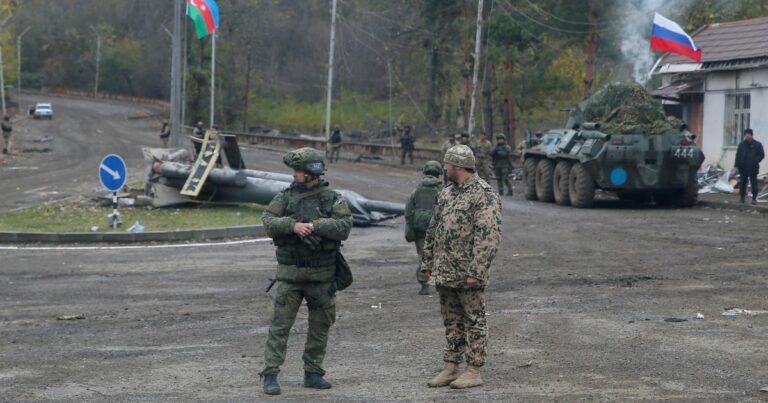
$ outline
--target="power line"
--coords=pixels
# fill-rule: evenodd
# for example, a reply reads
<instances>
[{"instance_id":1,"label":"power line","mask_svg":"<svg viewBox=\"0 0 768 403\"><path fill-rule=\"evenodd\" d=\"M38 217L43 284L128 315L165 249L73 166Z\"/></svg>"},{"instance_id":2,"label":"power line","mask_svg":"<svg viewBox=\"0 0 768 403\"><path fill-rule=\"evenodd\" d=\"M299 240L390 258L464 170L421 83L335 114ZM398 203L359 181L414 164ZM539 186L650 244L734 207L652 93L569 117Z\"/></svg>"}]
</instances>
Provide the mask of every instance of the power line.
<instances>
[{"instance_id":1,"label":"power line","mask_svg":"<svg viewBox=\"0 0 768 403\"><path fill-rule=\"evenodd\" d=\"M587 26L592 25L588 22L584 22L568 20L559 17L553 14L548 12L545 10L534 4L529 0L523 0L527 3L536 11L544 16L547 16L557 21L569 24L578 25L585 25ZM612 23L606 22L598 22L597 25L613 25Z\"/></svg>"},{"instance_id":2,"label":"power line","mask_svg":"<svg viewBox=\"0 0 768 403\"><path fill-rule=\"evenodd\" d=\"M554 27L546 23L540 21L534 18L529 16L513 6L508 0L503 0L509 7L511 11L516 13L535 24L541 26L550 30L564 33L584 35L592 33L590 31L579 31L575 30L565 29ZM599 32L603 31L606 29L597 29L594 31Z\"/></svg>"}]
</instances>

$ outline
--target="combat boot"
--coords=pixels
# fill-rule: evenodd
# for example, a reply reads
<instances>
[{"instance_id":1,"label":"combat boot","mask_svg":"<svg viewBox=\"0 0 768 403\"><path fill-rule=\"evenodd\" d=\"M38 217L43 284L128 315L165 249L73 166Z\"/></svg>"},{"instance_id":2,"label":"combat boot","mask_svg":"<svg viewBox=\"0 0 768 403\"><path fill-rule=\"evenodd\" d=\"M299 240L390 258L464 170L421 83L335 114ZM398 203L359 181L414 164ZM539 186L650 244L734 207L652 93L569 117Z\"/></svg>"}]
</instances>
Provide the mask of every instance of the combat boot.
<instances>
[{"instance_id":1,"label":"combat boot","mask_svg":"<svg viewBox=\"0 0 768 403\"><path fill-rule=\"evenodd\" d=\"M419 292L419 295L429 295L430 293L428 284L425 283L421 285L421 288Z\"/></svg>"},{"instance_id":2,"label":"combat boot","mask_svg":"<svg viewBox=\"0 0 768 403\"><path fill-rule=\"evenodd\" d=\"M433 379L428 382L428 387L438 387L447 386L459 378L459 363L447 362L445 368L437 375Z\"/></svg>"},{"instance_id":3,"label":"combat boot","mask_svg":"<svg viewBox=\"0 0 768 403\"><path fill-rule=\"evenodd\" d=\"M267 374L263 376L264 380L263 381L263 390L265 394L270 395L279 395L281 392L280 386L277 379L277 374Z\"/></svg>"},{"instance_id":4,"label":"combat boot","mask_svg":"<svg viewBox=\"0 0 768 403\"><path fill-rule=\"evenodd\" d=\"M450 387L456 389L461 389L474 387L482 385L482 380L480 374L480 367L468 365L466 371L461 374L457 379L450 383Z\"/></svg>"},{"instance_id":5,"label":"combat boot","mask_svg":"<svg viewBox=\"0 0 768 403\"><path fill-rule=\"evenodd\" d=\"M745 198L744 196L740 196L739 202L742 204L745 204Z\"/></svg>"},{"instance_id":6,"label":"combat boot","mask_svg":"<svg viewBox=\"0 0 768 403\"><path fill-rule=\"evenodd\" d=\"M309 372L305 372L304 381L303 385L305 388L326 389L331 388L331 384L325 380L321 374Z\"/></svg>"}]
</instances>

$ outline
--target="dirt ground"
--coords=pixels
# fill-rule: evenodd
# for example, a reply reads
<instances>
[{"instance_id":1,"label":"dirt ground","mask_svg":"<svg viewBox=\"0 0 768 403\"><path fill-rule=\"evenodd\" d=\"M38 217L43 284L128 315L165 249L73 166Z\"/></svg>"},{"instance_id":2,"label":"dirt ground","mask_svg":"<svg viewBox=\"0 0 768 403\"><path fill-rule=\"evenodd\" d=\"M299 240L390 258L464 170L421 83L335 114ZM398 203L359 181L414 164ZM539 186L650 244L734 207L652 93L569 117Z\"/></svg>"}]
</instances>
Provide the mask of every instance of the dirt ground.
<instances>
[{"instance_id":1,"label":"dirt ground","mask_svg":"<svg viewBox=\"0 0 768 403\"><path fill-rule=\"evenodd\" d=\"M92 248L85 244L64 249L51 245L4 245L0 252L0 400L6 401L514 401L712 401L762 401L768 399L759 389L768 385L767 353L768 313L758 312L767 309L768 219L765 215L703 208L659 209L605 200L586 210L525 201L518 195L503 198L504 234L487 293L490 339L483 386L465 391L426 388L426 383L440 368L444 340L437 296L417 296L415 247L404 242L402 218L371 228L355 228L344 250L357 278L351 289L338 294L338 319L332 330L326 365L332 390L318 391L302 388L301 352L306 332L306 310L300 311L280 378L284 393L276 398L262 395L258 377L271 310L271 296L263 291L275 270L274 247L264 239L221 243ZM418 180L417 170L345 162L332 166L328 176L334 186L384 200L403 201ZM44 184L71 175L86 189L96 187L97 154L120 144L113 139L86 154L94 159L63 174L55 169L33 180ZM0 204L4 210L28 201L13 196L45 185L6 179L9 165L20 164L20 157L0 165ZM72 111L101 110L105 117L97 124L114 126L117 134L140 124L124 119L125 112L79 100L68 106ZM246 149L248 168L282 169L278 153ZM720 315L729 307L758 311L733 317ZM157 141L149 125L136 138ZM69 158L44 160L52 169ZM43 162L35 155L22 161L29 166ZM56 320L64 315L84 315L84 319Z\"/></svg>"}]
</instances>

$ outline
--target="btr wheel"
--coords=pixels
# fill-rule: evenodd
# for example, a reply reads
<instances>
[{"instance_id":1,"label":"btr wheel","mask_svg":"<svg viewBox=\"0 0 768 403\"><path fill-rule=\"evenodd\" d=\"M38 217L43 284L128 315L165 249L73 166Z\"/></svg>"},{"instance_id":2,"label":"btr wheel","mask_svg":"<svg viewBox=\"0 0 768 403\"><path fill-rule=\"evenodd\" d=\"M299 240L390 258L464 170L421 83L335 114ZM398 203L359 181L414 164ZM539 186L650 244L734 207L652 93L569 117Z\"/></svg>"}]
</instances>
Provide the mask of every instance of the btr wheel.
<instances>
[{"instance_id":1,"label":"btr wheel","mask_svg":"<svg viewBox=\"0 0 768 403\"><path fill-rule=\"evenodd\" d=\"M572 167L572 163L564 160L562 161L558 161L555 167L553 182L554 198L556 204L565 206L570 204L569 187L570 172Z\"/></svg>"},{"instance_id":2,"label":"btr wheel","mask_svg":"<svg viewBox=\"0 0 768 403\"><path fill-rule=\"evenodd\" d=\"M538 159L529 157L525 159L523 166L523 179L525 187L525 196L524 194L526 200L537 200L536 189L536 167Z\"/></svg>"},{"instance_id":3,"label":"btr wheel","mask_svg":"<svg viewBox=\"0 0 768 403\"><path fill-rule=\"evenodd\" d=\"M535 180L536 184L536 193L538 200L545 202L554 202L554 190L553 185L555 162L549 159L542 159L537 163Z\"/></svg>"},{"instance_id":4,"label":"btr wheel","mask_svg":"<svg viewBox=\"0 0 768 403\"><path fill-rule=\"evenodd\" d=\"M589 173L581 163L577 163L572 166L569 179L569 193L571 205L580 208L588 208L592 206L594 202L595 186L595 182Z\"/></svg>"}]
</instances>

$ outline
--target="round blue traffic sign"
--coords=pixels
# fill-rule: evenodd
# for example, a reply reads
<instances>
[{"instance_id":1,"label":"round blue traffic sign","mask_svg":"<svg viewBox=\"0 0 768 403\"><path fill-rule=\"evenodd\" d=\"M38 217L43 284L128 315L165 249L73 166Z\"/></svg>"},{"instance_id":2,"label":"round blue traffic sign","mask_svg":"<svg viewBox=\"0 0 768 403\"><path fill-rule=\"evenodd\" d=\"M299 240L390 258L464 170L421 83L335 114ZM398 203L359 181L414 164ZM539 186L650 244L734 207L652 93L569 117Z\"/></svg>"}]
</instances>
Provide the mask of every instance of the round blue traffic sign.
<instances>
[{"instance_id":1,"label":"round blue traffic sign","mask_svg":"<svg viewBox=\"0 0 768 403\"><path fill-rule=\"evenodd\" d=\"M109 191L116 192L123 188L126 182L127 176L127 171L125 163L121 157L114 154L110 154L103 158L99 167L99 178L103 186Z\"/></svg>"}]
</instances>

